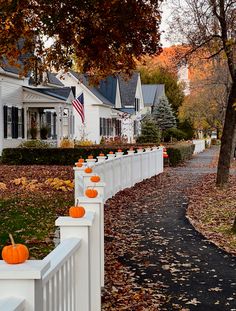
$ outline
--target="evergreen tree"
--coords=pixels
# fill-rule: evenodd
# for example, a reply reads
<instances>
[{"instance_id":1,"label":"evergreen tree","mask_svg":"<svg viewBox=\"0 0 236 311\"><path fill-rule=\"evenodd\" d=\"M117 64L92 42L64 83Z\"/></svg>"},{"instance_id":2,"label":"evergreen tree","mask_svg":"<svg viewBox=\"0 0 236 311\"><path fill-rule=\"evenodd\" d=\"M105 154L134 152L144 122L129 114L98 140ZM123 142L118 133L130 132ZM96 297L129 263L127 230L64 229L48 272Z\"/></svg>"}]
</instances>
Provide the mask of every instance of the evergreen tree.
<instances>
[{"instance_id":1,"label":"evergreen tree","mask_svg":"<svg viewBox=\"0 0 236 311\"><path fill-rule=\"evenodd\" d=\"M153 120L147 119L148 120L143 121L141 127L141 135L137 138L136 142L139 143L154 143L159 144L160 142L161 133L155 122Z\"/></svg>"},{"instance_id":2,"label":"evergreen tree","mask_svg":"<svg viewBox=\"0 0 236 311\"><path fill-rule=\"evenodd\" d=\"M159 104L156 107L155 105L152 114L152 116L157 125L161 130L165 130L167 129L176 127L176 119L173 113L173 111L171 107L167 98L163 96L160 100Z\"/></svg>"}]
</instances>

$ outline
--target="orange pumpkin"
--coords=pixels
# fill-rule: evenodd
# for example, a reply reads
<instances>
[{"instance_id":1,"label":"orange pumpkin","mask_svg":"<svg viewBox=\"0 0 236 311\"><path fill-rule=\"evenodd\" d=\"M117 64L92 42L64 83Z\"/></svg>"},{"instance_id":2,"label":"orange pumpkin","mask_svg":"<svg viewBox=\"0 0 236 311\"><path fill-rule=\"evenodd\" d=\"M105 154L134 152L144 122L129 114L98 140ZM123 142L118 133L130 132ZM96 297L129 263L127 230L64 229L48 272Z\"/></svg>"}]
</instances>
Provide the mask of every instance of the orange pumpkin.
<instances>
[{"instance_id":1,"label":"orange pumpkin","mask_svg":"<svg viewBox=\"0 0 236 311\"><path fill-rule=\"evenodd\" d=\"M85 168L84 172L87 173L92 173L92 171L93 171L91 167L86 167L88 168Z\"/></svg>"},{"instance_id":2,"label":"orange pumpkin","mask_svg":"<svg viewBox=\"0 0 236 311\"><path fill-rule=\"evenodd\" d=\"M109 154L113 154L113 151L110 151Z\"/></svg>"},{"instance_id":3,"label":"orange pumpkin","mask_svg":"<svg viewBox=\"0 0 236 311\"><path fill-rule=\"evenodd\" d=\"M104 154L102 153L100 153L99 156L104 156Z\"/></svg>"},{"instance_id":4,"label":"orange pumpkin","mask_svg":"<svg viewBox=\"0 0 236 311\"><path fill-rule=\"evenodd\" d=\"M71 206L69 210L69 216L73 218L82 218L85 214L85 210L83 206Z\"/></svg>"},{"instance_id":5,"label":"orange pumpkin","mask_svg":"<svg viewBox=\"0 0 236 311\"><path fill-rule=\"evenodd\" d=\"M77 162L76 165L78 167L82 167L83 165L83 163L81 162Z\"/></svg>"},{"instance_id":6,"label":"orange pumpkin","mask_svg":"<svg viewBox=\"0 0 236 311\"><path fill-rule=\"evenodd\" d=\"M7 246L3 247L2 252L2 256L3 260L9 264L17 264L25 262L29 257L29 251L27 247L25 245L21 244L15 244L14 240L11 234L9 234L9 235L12 245Z\"/></svg>"},{"instance_id":7,"label":"orange pumpkin","mask_svg":"<svg viewBox=\"0 0 236 311\"><path fill-rule=\"evenodd\" d=\"M98 193L99 192L95 189L88 189L90 188L86 189L85 194L86 196L90 198L94 198L97 197Z\"/></svg>"},{"instance_id":8,"label":"orange pumpkin","mask_svg":"<svg viewBox=\"0 0 236 311\"><path fill-rule=\"evenodd\" d=\"M83 157L82 159L81 157L78 161L79 163L83 163L84 161Z\"/></svg>"},{"instance_id":9,"label":"orange pumpkin","mask_svg":"<svg viewBox=\"0 0 236 311\"><path fill-rule=\"evenodd\" d=\"M90 181L95 182L99 182L100 180L100 176L96 175L92 176L90 179Z\"/></svg>"},{"instance_id":10,"label":"orange pumpkin","mask_svg":"<svg viewBox=\"0 0 236 311\"><path fill-rule=\"evenodd\" d=\"M89 155L88 158L89 159L93 159L93 155Z\"/></svg>"},{"instance_id":11,"label":"orange pumpkin","mask_svg":"<svg viewBox=\"0 0 236 311\"><path fill-rule=\"evenodd\" d=\"M118 149L118 152L122 152L122 149Z\"/></svg>"}]
</instances>

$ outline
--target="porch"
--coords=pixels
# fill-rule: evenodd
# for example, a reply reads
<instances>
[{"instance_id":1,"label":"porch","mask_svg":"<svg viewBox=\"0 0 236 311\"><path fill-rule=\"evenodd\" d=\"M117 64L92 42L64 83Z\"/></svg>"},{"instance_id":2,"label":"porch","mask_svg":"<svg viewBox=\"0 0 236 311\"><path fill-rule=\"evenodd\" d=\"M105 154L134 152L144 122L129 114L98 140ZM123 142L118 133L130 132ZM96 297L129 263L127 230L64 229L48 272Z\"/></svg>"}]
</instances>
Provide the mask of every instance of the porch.
<instances>
[{"instance_id":1,"label":"porch","mask_svg":"<svg viewBox=\"0 0 236 311\"><path fill-rule=\"evenodd\" d=\"M56 144L58 146L60 142L63 138L73 138L74 127L73 124L74 122L71 102L74 98L70 88L51 89L43 88L32 88L24 87L23 92L24 120L24 137L27 139L40 139L49 141Z\"/></svg>"}]
</instances>

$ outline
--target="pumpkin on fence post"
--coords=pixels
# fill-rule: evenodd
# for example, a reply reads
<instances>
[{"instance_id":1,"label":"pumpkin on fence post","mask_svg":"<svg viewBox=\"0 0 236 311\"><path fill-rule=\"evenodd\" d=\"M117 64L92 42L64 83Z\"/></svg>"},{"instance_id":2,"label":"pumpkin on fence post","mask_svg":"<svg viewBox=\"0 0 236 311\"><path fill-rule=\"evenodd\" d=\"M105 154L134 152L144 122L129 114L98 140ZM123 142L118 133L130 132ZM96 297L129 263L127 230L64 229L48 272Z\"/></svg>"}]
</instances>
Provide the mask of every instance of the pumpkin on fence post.
<instances>
[{"instance_id":1,"label":"pumpkin on fence post","mask_svg":"<svg viewBox=\"0 0 236 311\"><path fill-rule=\"evenodd\" d=\"M85 195L89 198L93 198L97 197L98 193L99 192L95 189L91 188L88 187L85 192Z\"/></svg>"},{"instance_id":2,"label":"pumpkin on fence post","mask_svg":"<svg viewBox=\"0 0 236 311\"><path fill-rule=\"evenodd\" d=\"M9 235L12 245L7 246L3 247L2 252L2 257L5 262L9 264L19 264L25 262L29 257L29 251L27 247L25 245L21 244L15 244L13 237L10 233Z\"/></svg>"},{"instance_id":3,"label":"pumpkin on fence post","mask_svg":"<svg viewBox=\"0 0 236 311\"><path fill-rule=\"evenodd\" d=\"M91 175L90 181L95 183L100 182L100 176L96 175L92 176Z\"/></svg>"},{"instance_id":4,"label":"pumpkin on fence post","mask_svg":"<svg viewBox=\"0 0 236 311\"><path fill-rule=\"evenodd\" d=\"M69 216L73 218L82 218L85 214L85 210L83 206L75 205L77 206L71 206L69 210Z\"/></svg>"},{"instance_id":5,"label":"pumpkin on fence post","mask_svg":"<svg viewBox=\"0 0 236 311\"><path fill-rule=\"evenodd\" d=\"M84 171L84 172L90 174L88 173L92 173L92 171L93 171L91 167L86 167Z\"/></svg>"}]
</instances>

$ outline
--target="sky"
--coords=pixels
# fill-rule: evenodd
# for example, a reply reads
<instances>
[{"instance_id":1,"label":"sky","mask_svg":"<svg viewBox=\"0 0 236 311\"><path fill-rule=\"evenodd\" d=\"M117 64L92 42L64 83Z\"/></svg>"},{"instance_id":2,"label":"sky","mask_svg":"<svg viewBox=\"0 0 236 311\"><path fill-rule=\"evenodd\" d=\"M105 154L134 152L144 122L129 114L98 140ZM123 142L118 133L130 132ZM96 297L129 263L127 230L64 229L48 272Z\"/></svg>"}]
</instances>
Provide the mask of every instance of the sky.
<instances>
[{"instance_id":1,"label":"sky","mask_svg":"<svg viewBox=\"0 0 236 311\"><path fill-rule=\"evenodd\" d=\"M166 31L168 28L168 22L171 18L171 10L169 6L168 8L168 5L165 0L165 2L162 4L161 8L163 12L162 15L162 20L160 30L162 31ZM165 33L164 32L161 36L161 42L164 47L166 47L172 45L171 41L166 38L167 34Z\"/></svg>"}]
</instances>

